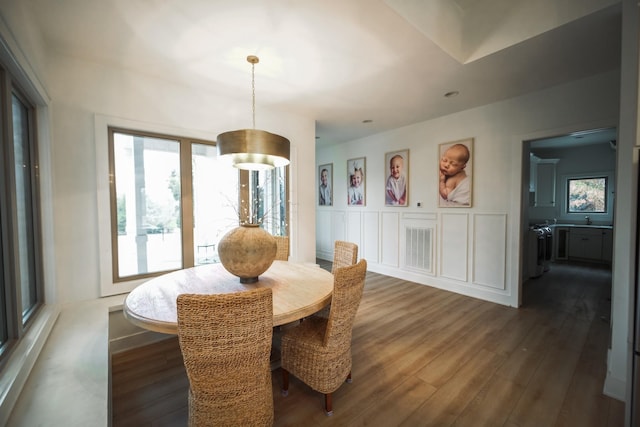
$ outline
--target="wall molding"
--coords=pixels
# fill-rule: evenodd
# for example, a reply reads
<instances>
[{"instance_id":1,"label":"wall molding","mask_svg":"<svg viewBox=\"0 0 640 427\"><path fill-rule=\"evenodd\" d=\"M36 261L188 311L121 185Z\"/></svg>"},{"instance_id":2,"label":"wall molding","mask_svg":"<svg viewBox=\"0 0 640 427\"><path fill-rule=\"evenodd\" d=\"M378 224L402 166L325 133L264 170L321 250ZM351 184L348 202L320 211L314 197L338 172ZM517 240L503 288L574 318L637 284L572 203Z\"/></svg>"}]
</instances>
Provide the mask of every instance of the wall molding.
<instances>
[{"instance_id":1,"label":"wall molding","mask_svg":"<svg viewBox=\"0 0 640 427\"><path fill-rule=\"evenodd\" d=\"M371 271L505 305L512 305L512 297L507 280L507 237L508 215L503 212L474 212L455 210L446 210L439 212L409 212L382 210L351 211L347 210L336 210L329 214L323 209L318 209L317 242L317 257L323 259L332 260L333 240L348 240L359 244L359 258L365 258ZM428 268L414 266L407 258L407 231L412 230L427 230L431 239L431 262Z\"/></svg>"}]
</instances>

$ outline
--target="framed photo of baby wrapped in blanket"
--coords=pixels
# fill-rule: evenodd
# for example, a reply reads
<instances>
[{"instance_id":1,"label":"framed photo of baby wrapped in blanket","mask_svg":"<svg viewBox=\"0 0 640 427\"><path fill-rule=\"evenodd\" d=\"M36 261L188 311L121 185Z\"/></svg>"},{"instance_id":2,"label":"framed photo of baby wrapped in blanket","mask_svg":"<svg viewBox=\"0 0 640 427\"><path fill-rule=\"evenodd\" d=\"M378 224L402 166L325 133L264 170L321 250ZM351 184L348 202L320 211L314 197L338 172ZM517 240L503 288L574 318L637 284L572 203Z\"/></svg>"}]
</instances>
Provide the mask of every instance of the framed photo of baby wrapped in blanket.
<instances>
[{"instance_id":1,"label":"framed photo of baby wrapped in blanket","mask_svg":"<svg viewBox=\"0 0 640 427\"><path fill-rule=\"evenodd\" d=\"M385 206L408 206L409 178L409 149L391 152L385 154Z\"/></svg>"},{"instance_id":2,"label":"framed photo of baby wrapped in blanket","mask_svg":"<svg viewBox=\"0 0 640 427\"><path fill-rule=\"evenodd\" d=\"M438 178L438 207L471 207L472 201L472 179L473 138L469 138L462 140L440 144L439 149Z\"/></svg>"}]
</instances>

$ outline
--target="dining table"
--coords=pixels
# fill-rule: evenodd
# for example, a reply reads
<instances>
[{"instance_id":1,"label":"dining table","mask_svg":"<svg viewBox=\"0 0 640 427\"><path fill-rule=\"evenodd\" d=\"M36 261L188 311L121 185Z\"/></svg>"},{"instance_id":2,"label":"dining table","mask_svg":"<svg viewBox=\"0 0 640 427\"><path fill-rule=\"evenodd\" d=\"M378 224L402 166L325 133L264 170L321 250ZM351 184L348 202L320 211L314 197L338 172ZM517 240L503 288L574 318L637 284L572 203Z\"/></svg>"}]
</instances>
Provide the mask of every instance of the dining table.
<instances>
[{"instance_id":1,"label":"dining table","mask_svg":"<svg viewBox=\"0 0 640 427\"><path fill-rule=\"evenodd\" d=\"M179 294L218 294L238 292L263 287L271 287L273 298L273 326L279 326L294 322L317 312L330 303L333 290L333 274L315 264L275 260L267 271L260 275L257 282L249 284L242 284L237 276L232 275L219 263L207 264L175 271L148 280L130 292L124 300L123 313L130 322L145 329L166 334L177 334L177 312L176 299Z\"/></svg>"}]
</instances>

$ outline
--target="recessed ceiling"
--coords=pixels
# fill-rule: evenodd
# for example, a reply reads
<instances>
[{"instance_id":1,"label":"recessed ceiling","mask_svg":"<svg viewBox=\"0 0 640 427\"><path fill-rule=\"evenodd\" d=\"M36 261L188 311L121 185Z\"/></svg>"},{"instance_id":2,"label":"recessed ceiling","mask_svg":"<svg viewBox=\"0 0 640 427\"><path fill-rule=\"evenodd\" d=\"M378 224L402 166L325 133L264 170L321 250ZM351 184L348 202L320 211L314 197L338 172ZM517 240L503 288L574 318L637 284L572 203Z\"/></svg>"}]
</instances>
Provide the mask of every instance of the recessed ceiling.
<instances>
[{"instance_id":1,"label":"recessed ceiling","mask_svg":"<svg viewBox=\"0 0 640 427\"><path fill-rule=\"evenodd\" d=\"M451 56L461 63L468 63L485 57L503 49L513 46L602 9L620 3L616 0L601 0L590 2L574 0L560 2L547 0L532 1L528 0L484 0L480 1L466 0L435 0L431 1L415 0L384 0L388 5Z\"/></svg>"},{"instance_id":2,"label":"recessed ceiling","mask_svg":"<svg viewBox=\"0 0 640 427\"><path fill-rule=\"evenodd\" d=\"M530 145L531 149L564 148L572 148L582 146L598 144L608 144L614 148L617 140L617 128L602 128L600 129L588 129L576 132L566 135L561 135L556 137L539 139L532 141Z\"/></svg>"},{"instance_id":3,"label":"recessed ceiling","mask_svg":"<svg viewBox=\"0 0 640 427\"><path fill-rule=\"evenodd\" d=\"M560 11L556 1L490 0L458 0L455 4L462 18L457 26L473 22L486 33L487 22L496 32L484 34L482 45L500 39L500 49L465 48L462 62L442 47L456 42L454 32L438 31L447 36L429 37L389 5L402 2L391 0L351 0L333 1L301 0L168 0L151 2L147 0L24 0L34 16L48 55L62 55L123 68L217 96L245 98L249 75L245 57L251 53L260 56L260 65L256 71L257 107L294 112L316 120L317 144L333 144L351 140L463 110L525 94L567 82L618 69L620 65L621 2L571 0L560 2L564 9ZM520 37L499 37L505 31L512 36L519 23L524 28L522 14L535 6L536 16L545 22L543 28L531 29ZM412 0L403 3L445 5L449 0ZM433 20L429 10L421 9L419 18ZM443 94L458 90L458 97L443 98ZM500 13L509 6L509 14Z\"/></svg>"}]
</instances>

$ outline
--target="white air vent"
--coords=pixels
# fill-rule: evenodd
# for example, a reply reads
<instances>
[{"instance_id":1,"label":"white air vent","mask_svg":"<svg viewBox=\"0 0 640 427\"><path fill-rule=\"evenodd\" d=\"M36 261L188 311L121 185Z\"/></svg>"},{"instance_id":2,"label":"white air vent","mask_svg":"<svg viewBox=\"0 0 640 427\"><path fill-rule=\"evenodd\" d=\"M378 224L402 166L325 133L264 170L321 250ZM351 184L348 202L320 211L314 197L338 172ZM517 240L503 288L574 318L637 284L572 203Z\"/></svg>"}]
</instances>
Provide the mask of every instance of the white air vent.
<instances>
[{"instance_id":1,"label":"white air vent","mask_svg":"<svg viewBox=\"0 0 640 427\"><path fill-rule=\"evenodd\" d=\"M432 233L433 229L428 228L406 227L406 242L405 261L406 267L422 270L428 272L432 271L431 263L432 257Z\"/></svg>"}]
</instances>

